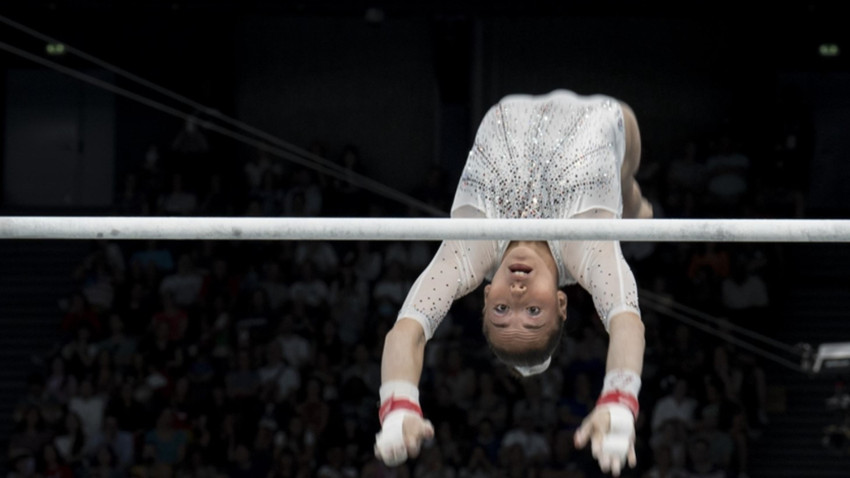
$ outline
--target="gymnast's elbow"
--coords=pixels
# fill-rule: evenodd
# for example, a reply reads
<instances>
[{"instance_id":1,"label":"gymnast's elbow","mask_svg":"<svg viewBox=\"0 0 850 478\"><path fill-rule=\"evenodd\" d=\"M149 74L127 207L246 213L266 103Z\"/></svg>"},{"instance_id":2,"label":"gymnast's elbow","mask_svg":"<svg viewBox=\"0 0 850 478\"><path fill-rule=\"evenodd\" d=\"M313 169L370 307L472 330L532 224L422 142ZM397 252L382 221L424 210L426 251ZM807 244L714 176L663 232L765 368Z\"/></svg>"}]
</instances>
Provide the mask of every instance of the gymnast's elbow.
<instances>
[{"instance_id":1,"label":"gymnast's elbow","mask_svg":"<svg viewBox=\"0 0 850 478\"><path fill-rule=\"evenodd\" d=\"M396 346L404 348L415 347L424 347L426 340L425 334L423 328L419 322L413 319L407 318L402 318L397 321L387 334L385 340L385 346Z\"/></svg>"},{"instance_id":2,"label":"gymnast's elbow","mask_svg":"<svg viewBox=\"0 0 850 478\"><path fill-rule=\"evenodd\" d=\"M608 327L609 334L622 331L630 334L634 334L643 337L645 333L645 327L640 315L630 311L615 314L611 316L608 322Z\"/></svg>"}]
</instances>

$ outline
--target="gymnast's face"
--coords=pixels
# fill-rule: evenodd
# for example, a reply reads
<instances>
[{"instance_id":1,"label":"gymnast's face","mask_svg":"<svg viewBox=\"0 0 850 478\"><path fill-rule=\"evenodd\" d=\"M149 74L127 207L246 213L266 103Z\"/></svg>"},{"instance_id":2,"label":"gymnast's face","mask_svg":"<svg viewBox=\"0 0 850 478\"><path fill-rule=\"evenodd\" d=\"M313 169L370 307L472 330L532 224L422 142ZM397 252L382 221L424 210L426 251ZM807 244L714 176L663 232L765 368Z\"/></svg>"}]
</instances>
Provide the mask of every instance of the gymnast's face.
<instances>
[{"instance_id":1,"label":"gymnast's face","mask_svg":"<svg viewBox=\"0 0 850 478\"><path fill-rule=\"evenodd\" d=\"M557 267L546 242L512 242L508 247L491 283L485 287L483 325L493 345L505 350L522 350L527 348L542 347L553 332L558 329L558 321L565 321L567 300L565 294L558 289Z\"/></svg>"}]
</instances>

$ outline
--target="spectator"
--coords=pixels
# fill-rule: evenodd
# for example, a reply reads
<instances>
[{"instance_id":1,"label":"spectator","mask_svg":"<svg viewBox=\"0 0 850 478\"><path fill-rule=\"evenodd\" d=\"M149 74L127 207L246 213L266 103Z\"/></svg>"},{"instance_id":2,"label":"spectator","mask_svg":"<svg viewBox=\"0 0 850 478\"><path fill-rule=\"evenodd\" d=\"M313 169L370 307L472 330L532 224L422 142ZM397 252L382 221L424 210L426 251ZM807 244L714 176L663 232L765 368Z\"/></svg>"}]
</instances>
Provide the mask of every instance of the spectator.
<instances>
[{"instance_id":1,"label":"spectator","mask_svg":"<svg viewBox=\"0 0 850 478\"><path fill-rule=\"evenodd\" d=\"M45 428L41 414L39 410L36 406L31 406L24 412L22 421L16 425L16 429L9 439L8 448L10 454L26 454L35 456L42 452L42 448L52 440L52 434Z\"/></svg>"},{"instance_id":2,"label":"spectator","mask_svg":"<svg viewBox=\"0 0 850 478\"><path fill-rule=\"evenodd\" d=\"M452 467L447 465L446 461L442 455L440 447L432 446L424 449L421 456L414 467L413 478L455 478L457 474L456 470Z\"/></svg>"},{"instance_id":3,"label":"spectator","mask_svg":"<svg viewBox=\"0 0 850 478\"><path fill-rule=\"evenodd\" d=\"M306 365L311 356L311 347L309 342L302 336L295 332L295 325L292 320L291 316L286 316L282 319L276 341L280 347L286 362L299 369Z\"/></svg>"},{"instance_id":4,"label":"spectator","mask_svg":"<svg viewBox=\"0 0 850 478\"><path fill-rule=\"evenodd\" d=\"M228 397L244 405L245 402L253 400L257 395L261 384L260 377L252 366L251 357L248 351L243 349L237 352L236 356L234 369L225 376L225 384Z\"/></svg>"},{"instance_id":5,"label":"spectator","mask_svg":"<svg viewBox=\"0 0 850 478\"><path fill-rule=\"evenodd\" d=\"M671 392L660 399L656 404L652 413L652 422L651 427L653 431L658 430L663 424L669 420L676 421L682 423L686 428L690 429L694 423L694 415L697 404L695 400L688 395L688 384L686 379L682 378L676 378L673 384Z\"/></svg>"},{"instance_id":6,"label":"spectator","mask_svg":"<svg viewBox=\"0 0 850 478\"><path fill-rule=\"evenodd\" d=\"M265 293L271 311L276 312L280 310L289 298L289 290L283 279L280 263L276 261L268 261L263 268L263 277L259 285Z\"/></svg>"},{"instance_id":7,"label":"spectator","mask_svg":"<svg viewBox=\"0 0 850 478\"><path fill-rule=\"evenodd\" d=\"M300 275L292 284L290 288L290 297L293 302L299 302L309 309L314 310L327 308L329 296L329 290L326 282L320 276L316 274L315 268L311 262L303 262L299 269Z\"/></svg>"},{"instance_id":8,"label":"spectator","mask_svg":"<svg viewBox=\"0 0 850 478\"><path fill-rule=\"evenodd\" d=\"M315 437L321 437L329 422L331 409L328 403L324 400L322 386L321 382L315 378L310 377L307 381L303 399L298 403L296 409L299 416L303 418L306 427Z\"/></svg>"},{"instance_id":9,"label":"spectator","mask_svg":"<svg viewBox=\"0 0 850 478\"><path fill-rule=\"evenodd\" d=\"M642 475L643 478L689 478L684 470L676 465L673 461L671 449L667 446L660 446L655 449L653 454L654 460L653 466Z\"/></svg>"},{"instance_id":10,"label":"spectator","mask_svg":"<svg viewBox=\"0 0 850 478\"><path fill-rule=\"evenodd\" d=\"M688 447L690 462L685 475L688 478L725 478L729 475L713 462L710 451L710 445L707 440L700 438L696 438Z\"/></svg>"},{"instance_id":11,"label":"spectator","mask_svg":"<svg viewBox=\"0 0 850 478\"><path fill-rule=\"evenodd\" d=\"M87 327L91 333L92 331L96 334L101 330L101 323L96 312L93 310L85 296L82 292L75 292L71 297L65 314L62 320L62 329L69 337L75 337L79 328Z\"/></svg>"},{"instance_id":12,"label":"spectator","mask_svg":"<svg viewBox=\"0 0 850 478\"><path fill-rule=\"evenodd\" d=\"M157 419L155 428L148 431L144 437L144 457L152 459L154 463L161 464L174 465L183 461L185 454L187 442L187 436L185 431L173 428L174 418L171 410L166 409L162 411Z\"/></svg>"},{"instance_id":13,"label":"spectator","mask_svg":"<svg viewBox=\"0 0 850 478\"><path fill-rule=\"evenodd\" d=\"M730 276L726 277L721 284L721 302L733 320L752 323L760 320L769 304L767 286L764 280L752 270L752 267L745 258L739 255L735 259Z\"/></svg>"},{"instance_id":14,"label":"spectator","mask_svg":"<svg viewBox=\"0 0 850 478\"><path fill-rule=\"evenodd\" d=\"M187 308L196 305L200 296L203 283L203 277L195 268L191 256L187 254L182 254L179 259L177 272L173 274L163 277L159 290L160 296L170 296L177 306Z\"/></svg>"},{"instance_id":15,"label":"spectator","mask_svg":"<svg viewBox=\"0 0 850 478\"><path fill-rule=\"evenodd\" d=\"M95 457L98 461L107 459L107 456L101 456L102 450L107 449L109 456L107 465L111 468L116 470L121 469L126 469L132 464L134 456L134 438L132 433L120 429L116 417L110 416L105 416L101 430L92 437L89 448L95 451Z\"/></svg>"},{"instance_id":16,"label":"spectator","mask_svg":"<svg viewBox=\"0 0 850 478\"><path fill-rule=\"evenodd\" d=\"M262 466L255 462L252 452L246 444L240 443L235 446L228 472L228 476L232 478L263 478L267 475L268 470L263 468Z\"/></svg>"},{"instance_id":17,"label":"spectator","mask_svg":"<svg viewBox=\"0 0 850 478\"><path fill-rule=\"evenodd\" d=\"M97 345L100 352L106 352L112 357L115 366L120 369L128 367L131 363L134 355L137 349L137 338L130 336L126 333L124 321L120 314L114 313L110 315L108 322L109 335Z\"/></svg>"},{"instance_id":18,"label":"spectator","mask_svg":"<svg viewBox=\"0 0 850 478\"><path fill-rule=\"evenodd\" d=\"M123 382L110 400L104 413L106 417L114 418L116 427L120 430L130 431L133 432L141 429L146 426L150 418L146 408L136 399L135 393L135 383L128 379ZM119 452L119 461L123 456Z\"/></svg>"},{"instance_id":19,"label":"spectator","mask_svg":"<svg viewBox=\"0 0 850 478\"><path fill-rule=\"evenodd\" d=\"M73 469L83 466L83 462L87 449L87 442L79 416L70 410L66 415L62 433L55 437L53 443L62 460L66 463Z\"/></svg>"},{"instance_id":20,"label":"spectator","mask_svg":"<svg viewBox=\"0 0 850 478\"><path fill-rule=\"evenodd\" d=\"M375 282L372 293L372 297L374 302L374 307L380 316L387 317L394 317L394 314L399 310L405 299L412 283L403 276L404 269L401 263L396 261L391 263L386 264L384 274Z\"/></svg>"},{"instance_id":21,"label":"spectator","mask_svg":"<svg viewBox=\"0 0 850 478\"><path fill-rule=\"evenodd\" d=\"M164 215L175 216L189 216L194 214L198 206L197 196L193 193L184 189L183 177L179 174L173 174L171 182L171 189L169 193L164 195L159 198L159 209Z\"/></svg>"},{"instance_id":22,"label":"spectator","mask_svg":"<svg viewBox=\"0 0 850 478\"><path fill-rule=\"evenodd\" d=\"M90 373L97 353L97 346L91 340L91 331L89 327L85 326L80 326L77 330L75 339L62 348L61 354L66 366L68 372L78 378L78 379Z\"/></svg>"},{"instance_id":23,"label":"spectator","mask_svg":"<svg viewBox=\"0 0 850 478\"><path fill-rule=\"evenodd\" d=\"M538 431L534 428L534 417L530 414L521 412L520 414L514 416L514 427L505 434L501 444L501 449L506 450L515 445L519 446L522 452L524 459L533 464L538 464L546 462L549 458L550 452L549 446L543 434Z\"/></svg>"},{"instance_id":24,"label":"spectator","mask_svg":"<svg viewBox=\"0 0 850 478\"><path fill-rule=\"evenodd\" d=\"M297 369L284 362L282 352L278 344L272 342L265 346L266 355L266 363L263 367L259 369L258 373L261 384L266 387L270 387L278 401L286 401L293 393L299 389L301 382L300 376Z\"/></svg>"},{"instance_id":25,"label":"spectator","mask_svg":"<svg viewBox=\"0 0 850 478\"><path fill-rule=\"evenodd\" d=\"M173 257L169 249L159 247L159 243L154 240L149 240L145 242L145 248L132 254L130 260L131 266L134 264L142 270L146 269L149 265L153 265L155 270L163 272L172 270L174 266Z\"/></svg>"},{"instance_id":26,"label":"spectator","mask_svg":"<svg viewBox=\"0 0 850 478\"><path fill-rule=\"evenodd\" d=\"M61 355L56 355L51 359L50 374L45 381L45 391L47 398L60 404L65 405L71 396L76 395L77 383L76 377L66 371L65 361Z\"/></svg>"},{"instance_id":27,"label":"spectator","mask_svg":"<svg viewBox=\"0 0 850 478\"><path fill-rule=\"evenodd\" d=\"M344 265L340 270L336 278L330 285L330 293L329 300L331 317L339 326L339 338L347 346L354 345L361 339L364 325L369 312L369 300L368 285L360 279L351 265Z\"/></svg>"},{"instance_id":28,"label":"spectator","mask_svg":"<svg viewBox=\"0 0 850 478\"><path fill-rule=\"evenodd\" d=\"M93 478L124 478L126 475L118 466L114 452L108 446L100 446L91 461L90 468L90 473Z\"/></svg>"},{"instance_id":29,"label":"spectator","mask_svg":"<svg viewBox=\"0 0 850 478\"><path fill-rule=\"evenodd\" d=\"M53 444L49 443L44 445L40 451L40 461L38 464L38 473L44 478L73 478L74 474L71 469L64 461L57 451Z\"/></svg>"},{"instance_id":30,"label":"spectator","mask_svg":"<svg viewBox=\"0 0 850 478\"><path fill-rule=\"evenodd\" d=\"M313 265L313 270L319 277L324 278L332 277L336 274L339 263L339 258L337 253L332 244L326 241L300 241L295 247L293 260L295 267L300 268L304 263L309 262Z\"/></svg>"},{"instance_id":31,"label":"spectator","mask_svg":"<svg viewBox=\"0 0 850 478\"><path fill-rule=\"evenodd\" d=\"M357 470L345 463L345 456L343 448L338 443L330 446L326 453L326 463L320 466L316 474L316 478L357 478Z\"/></svg>"},{"instance_id":32,"label":"spectator","mask_svg":"<svg viewBox=\"0 0 850 478\"><path fill-rule=\"evenodd\" d=\"M69 411L79 417L83 431L87 441L91 441L93 436L101 429L102 425L104 412L106 405L106 399L101 395L96 392L91 377L86 377L80 382L79 395L73 397L69 400L68 407Z\"/></svg>"}]
</instances>

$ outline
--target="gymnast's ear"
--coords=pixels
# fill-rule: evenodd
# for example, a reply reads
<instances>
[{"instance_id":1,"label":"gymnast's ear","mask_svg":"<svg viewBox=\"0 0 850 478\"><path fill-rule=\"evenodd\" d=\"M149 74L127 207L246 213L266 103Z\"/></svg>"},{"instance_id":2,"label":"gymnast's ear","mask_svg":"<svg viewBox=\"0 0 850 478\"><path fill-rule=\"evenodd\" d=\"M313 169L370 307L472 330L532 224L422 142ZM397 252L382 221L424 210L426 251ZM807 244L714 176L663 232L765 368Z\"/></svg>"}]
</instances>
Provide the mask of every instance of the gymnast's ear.
<instances>
[{"instance_id":1,"label":"gymnast's ear","mask_svg":"<svg viewBox=\"0 0 850 478\"><path fill-rule=\"evenodd\" d=\"M488 284L483 289L485 299L487 297L491 288L491 286L492 285Z\"/></svg>"},{"instance_id":2,"label":"gymnast's ear","mask_svg":"<svg viewBox=\"0 0 850 478\"><path fill-rule=\"evenodd\" d=\"M566 320L567 314L567 296L564 291L558 290L557 294L558 302L558 310L559 316L562 321Z\"/></svg>"}]
</instances>

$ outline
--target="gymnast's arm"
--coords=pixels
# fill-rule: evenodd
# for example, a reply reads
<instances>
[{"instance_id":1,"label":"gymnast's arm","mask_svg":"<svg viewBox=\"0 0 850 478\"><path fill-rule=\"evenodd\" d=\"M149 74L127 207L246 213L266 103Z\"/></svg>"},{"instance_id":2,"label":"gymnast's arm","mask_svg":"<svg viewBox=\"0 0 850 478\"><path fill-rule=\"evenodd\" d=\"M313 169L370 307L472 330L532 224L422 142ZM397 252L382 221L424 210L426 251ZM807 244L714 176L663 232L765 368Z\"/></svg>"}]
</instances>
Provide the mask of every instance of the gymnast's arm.
<instances>
[{"instance_id":1,"label":"gymnast's arm","mask_svg":"<svg viewBox=\"0 0 850 478\"><path fill-rule=\"evenodd\" d=\"M634 447L634 422L639 412L638 398L645 345L644 330L638 306L637 287L631 270L623 257L618 241L581 241L566 243L562 253L570 273L592 296L599 316L609 334L609 346L603 390L595 408L576 432L575 441L579 448L590 442L594 456L598 461L603 471L611 471L616 477L627 462L633 467L636 462ZM592 217L604 217L613 214L595 210Z\"/></svg>"},{"instance_id":2,"label":"gymnast's arm","mask_svg":"<svg viewBox=\"0 0 850 478\"><path fill-rule=\"evenodd\" d=\"M450 309L452 302L475 289L482 281L494 249L492 244L484 241L444 241L428 266L420 275L408 294L397 321L385 338L381 370L382 382L380 393L381 406L378 414L383 428L376 438L375 455L390 467L402 463L409 457L417 457L422 441L433 437L434 431L432 425L426 420L420 407L418 385L422 370L425 345Z\"/></svg>"}]
</instances>

